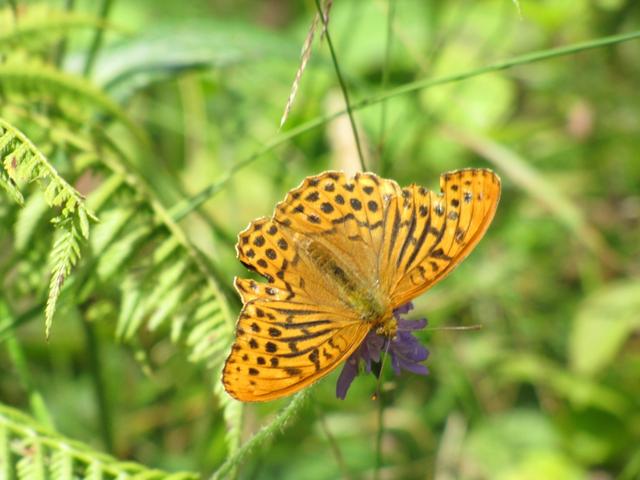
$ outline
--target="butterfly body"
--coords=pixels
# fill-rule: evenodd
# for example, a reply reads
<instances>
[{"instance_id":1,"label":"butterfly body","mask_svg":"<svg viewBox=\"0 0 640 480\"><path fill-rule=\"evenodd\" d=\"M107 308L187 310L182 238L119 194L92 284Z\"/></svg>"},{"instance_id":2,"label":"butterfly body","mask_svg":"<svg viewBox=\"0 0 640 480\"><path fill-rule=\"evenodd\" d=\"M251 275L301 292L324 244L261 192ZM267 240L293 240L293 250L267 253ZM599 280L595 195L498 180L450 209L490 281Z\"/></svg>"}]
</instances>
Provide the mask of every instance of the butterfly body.
<instances>
[{"instance_id":1,"label":"butterfly body","mask_svg":"<svg viewBox=\"0 0 640 480\"><path fill-rule=\"evenodd\" d=\"M395 181L383 179L371 173L363 173L351 178L340 172L329 172L305 179L301 186L289 192L284 201L278 204L272 217L256 219L239 236L237 250L239 261L267 279L267 284L250 280L236 279L236 287L244 303L238 322L235 341L223 372L223 385L233 397L246 401L264 401L288 395L328 374L355 351L371 330L390 339L395 337L398 325L393 312L443 278L468 254L481 238L494 215L500 192L499 179L492 171L481 169L465 169L441 175L441 194L414 185L401 189Z\"/></svg>"},{"instance_id":2,"label":"butterfly body","mask_svg":"<svg viewBox=\"0 0 640 480\"><path fill-rule=\"evenodd\" d=\"M319 240L304 238L299 241L301 251L305 253L309 264L313 265L326 279L327 283L331 284L330 289L336 292L337 297L345 308L352 310L359 316L362 321L375 325L384 314L390 312L377 282L370 278L362 277L351 267L351 262L342 258L337 251L333 251Z\"/></svg>"}]
</instances>

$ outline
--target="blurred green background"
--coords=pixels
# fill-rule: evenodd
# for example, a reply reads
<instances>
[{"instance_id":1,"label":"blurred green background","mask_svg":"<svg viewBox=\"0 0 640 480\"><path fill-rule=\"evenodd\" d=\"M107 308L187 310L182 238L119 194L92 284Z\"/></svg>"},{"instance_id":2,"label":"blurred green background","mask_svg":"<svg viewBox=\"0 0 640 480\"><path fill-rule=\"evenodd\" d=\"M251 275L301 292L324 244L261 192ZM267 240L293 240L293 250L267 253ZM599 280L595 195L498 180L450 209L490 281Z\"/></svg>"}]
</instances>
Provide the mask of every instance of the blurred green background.
<instances>
[{"instance_id":1,"label":"blurred green background","mask_svg":"<svg viewBox=\"0 0 640 480\"><path fill-rule=\"evenodd\" d=\"M344 402L334 398L338 370L316 385L302 409L270 443L262 443L240 462L239 479L383 478L388 479L640 479L640 39L536 62L395 97L355 113L369 169L404 185L414 182L435 189L441 172L464 167L491 167L503 178L503 195L493 226L475 251L450 277L416 300L412 318L427 317L431 327L482 326L476 331L426 330L419 335L430 351L428 377L385 374L381 468L376 469L376 438L379 428L374 376L357 378ZM232 173L231 179L179 222L189 239L202 251L229 299L232 317L240 306L230 289L234 275L248 275L235 258L235 235L253 219L271 213L276 203L306 176L328 169L357 170L358 160L346 115L291 137L254 159L252 155L306 121L343 109L344 103L326 42L317 39L282 133L277 130L300 61L300 52L316 10L313 1L259 0L113 1L109 5L104 41L97 52L90 79L125 110L150 139L145 155L129 146L134 164L159 202L169 209ZM28 262L41 262L49 246L35 244L16 257L6 253L15 247L14 216L0 197L3 286L17 312L30 312L12 337L24 353L32 385L23 385L6 335L0 344L0 402L29 412L29 390L40 391L57 431L100 450L156 468L212 473L229 455L219 400L210 392L220 378L203 363L188 363L188 351L169 341L170 327L153 333L143 328L132 342L114 342L120 302L107 281L83 302L92 308L57 314L49 343L44 340L42 316L33 285L47 285L42 273ZM640 4L635 0L520 0L520 9L509 0L344 0L332 4L329 29L351 98L357 101L415 80L465 72L515 56L640 29ZM74 28L44 32L53 39L37 56L51 62L66 37L60 68L75 75L82 71L95 28ZM77 14L97 15L103 2L15 2L4 2L3 23L11 25L13 5L25 19L42 7L59 10L70 5ZM289 400L247 406L243 414L243 442L278 413ZM83 170L56 149L50 156L61 173L86 195L102 180L78 174ZM2 47L5 57L17 56L33 37ZM23 104L2 89L0 116L9 103ZM102 376L103 404L96 400L96 375ZM393 10L391 37L387 37L389 5ZM237 171L233 166L248 158L253 161ZM12 122L30 135L29 123ZM83 325L89 319L95 327L88 333Z\"/></svg>"}]
</instances>

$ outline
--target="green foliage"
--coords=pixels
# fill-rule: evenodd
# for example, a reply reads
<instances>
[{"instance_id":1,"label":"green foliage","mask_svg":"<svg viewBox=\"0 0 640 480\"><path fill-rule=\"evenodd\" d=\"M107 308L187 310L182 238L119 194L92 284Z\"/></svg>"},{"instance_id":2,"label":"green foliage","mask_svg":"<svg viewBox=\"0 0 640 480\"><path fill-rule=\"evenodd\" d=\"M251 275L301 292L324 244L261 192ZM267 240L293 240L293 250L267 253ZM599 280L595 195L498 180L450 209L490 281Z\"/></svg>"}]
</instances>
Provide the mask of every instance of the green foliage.
<instances>
[{"instance_id":1,"label":"green foliage","mask_svg":"<svg viewBox=\"0 0 640 480\"><path fill-rule=\"evenodd\" d=\"M570 337L570 359L572 367L582 374L593 376L615 361L616 356L632 334L640 328L640 283L637 279L612 285L604 289L595 292L584 300L574 320Z\"/></svg>"},{"instance_id":2,"label":"green foliage","mask_svg":"<svg viewBox=\"0 0 640 480\"><path fill-rule=\"evenodd\" d=\"M12 199L20 205L25 204L19 185L37 181L43 196L33 195L18 215L15 227L16 250L24 252L38 240L35 234L48 206L58 212L51 220L57 231L48 255L51 271L45 312L45 332L48 339L59 296L64 292L70 303L86 302L107 284L117 286L122 302L115 331L116 339L133 343L141 329L160 330L167 324L172 342L182 342L191 349L190 360L206 365L219 375L226 350L232 338L232 319L210 264L190 242L130 162L128 155L102 131L113 118L145 145L145 136L120 107L98 88L82 77L61 71L53 65L19 57L0 63L0 92L15 101L4 106L8 114L34 124L35 130L49 150L59 156L61 152L76 168L78 177L85 168L91 167L105 177L87 199L91 207L104 221L97 224L95 235L88 247L91 260L82 267L76 278L63 289L65 281L78 262L89 234L89 219L98 220L87 208L81 196L56 171L44 154L21 132L8 122L0 119L0 142L3 164L0 174L0 183ZM215 390L229 426L227 433L229 452L236 449L239 441L241 408L229 399L216 382ZM37 111L40 100L55 107L43 118ZM65 19L73 23L74 17L62 12L50 18ZM29 270L38 267L28 260L40 261L40 257L21 261ZM87 119L90 123L75 131L70 129ZM33 25L28 23L15 28L22 33ZM134 208L121 208L128 201ZM108 114L97 119L95 114Z\"/></svg>"},{"instance_id":3,"label":"green foliage","mask_svg":"<svg viewBox=\"0 0 640 480\"><path fill-rule=\"evenodd\" d=\"M87 210L79 193L58 174L44 155L31 142L25 135L13 126L0 118L0 156L3 166L3 170L0 176L6 189L18 204L23 205L22 195L15 185L19 182L32 182L37 181L42 189L45 202L50 208L59 209L60 213L51 221L61 232L51 251L51 276L45 314L45 335L49 336L57 303L63 284L81 255L81 242L89 237L89 218L97 220L93 214Z\"/></svg>"},{"instance_id":4,"label":"green foliage","mask_svg":"<svg viewBox=\"0 0 640 480\"><path fill-rule=\"evenodd\" d=\"M76 478L93 479L142 478L152 480L185 480L199 478L196 474L186 472L170 474L157 470L152 470L131 462L121 462L110 456L96 451L84 444L69 439L42 427L31 418L14 409L0 405L0 473L3 479L38 479L53 478L57 480L70 480Z\"/></svg>"},{"instance_id":5,"label":"green foliage","mask_svg":"<svg viewBox=\"0 0 640 480\"><path fill-rule=\"evenodd\" d=\"M93 16L75 12L53 10L48 6L40 3L30 6L26 15L21 15L17 22L14 13L8 9L0 10L0 51L9 52L16 49L23 49L36 53L40 48L44 48L59 39L77 29L92 29L109 27L108 23Z\"/></svg>"},{"instance_id":6,"label":"green foliage","mask_svg":"<svg viewBox=\"0 0 640 480\"><path fill-rule=\"evenodd\" d=\"M82 77L63 72L52 65L42 63L35 61L25 61L21 59L12 59L0 65L0 94L9 95L19 95L28 98L41 99L45 101L51 101L55 98L55 103L62 109L70 111L70 115L78 115L78 107L84 105L112 116L123 123L131 133L135 135L143 143L147 141L145 136L124 111L100 89Z\"/></svg>"},{"instance_id":7,"label":"green foliage","mask_svg":"<svg viewBox=\"0 0 640 480\"><path fill-rule=\"evenodd\" d=\"M518 2L505 0L469 1L219 2L123 2L87 2L32 2L12 1L0 10L0 425L0 478L460 478L464 480L603 477L630 480L640 476L640 358L638 354L639 137L640 13L635 2L622 0ZM503 177L503 199L488 236L456 272L416 301L416 316L428 316L430 326L484 326L479 331L426 330L422 339L431 351L428 378L382 376L383 403L368 401L377 381L369 375L357 379L344 402L335 400L335 373L289 401L247 406L231 400L220 384L222 366L232 340L239 302L231 284L234 275L251 275L235 260L235 236L251 219L271 213L276 202L305 176L327 169L355 170L363 159L369 169L406 184L414 182L434 189L440 172L468 166L490 166ZM327 36L319 23L283 132L277 125L302 61L298 58L318 6L331 6ZM354 146L352 127L360 134L362 159ZM353 124L344 113L348 94Z\"/></svg>"}]
</instances>

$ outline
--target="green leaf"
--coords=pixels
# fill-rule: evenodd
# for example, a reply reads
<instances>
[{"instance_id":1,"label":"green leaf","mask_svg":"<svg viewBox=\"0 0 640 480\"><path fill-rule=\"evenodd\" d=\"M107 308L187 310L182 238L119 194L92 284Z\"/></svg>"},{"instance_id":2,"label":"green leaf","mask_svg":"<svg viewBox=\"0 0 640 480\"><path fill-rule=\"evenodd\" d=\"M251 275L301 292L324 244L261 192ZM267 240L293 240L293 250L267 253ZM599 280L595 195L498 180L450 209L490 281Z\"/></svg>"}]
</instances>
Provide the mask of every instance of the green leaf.
<instances>
[{"instance_id":1,"label":"green leaf","mask_svg":"<svg viewBox=\"0 0 640 480\"><path fill-rule=\"evenodd\" d=\"M618 416L624 415L629 409L629 402L619 391L586 378L582 378L569 373L565 368L537 355L515 352L504 357L499 368L500 376L511 381L526 381L538 386L546 388L559 397L566 399L577 407L584 408L588 406L598 408Z\"/></svg>"},{"instance_id":2,"label":"green leaf","mask_svg":"<svg viewBox=\"0 0 640 480\"><path fill-rule=\"evenodd\" d=\"M28 480L47 480L45 460L44 451L43 453L44 447L36 437L26 438L22 445L22 449L24 453L19 460L16 468L18 478Z\"/></svg>"},{"instance_id":3,"label":"green leaf","mask_svg":"<svg viewBox=\"0 0 640 480\"><path fill-rule=\"evenodd\" d=\"M89 237L89 223L87 213L85 209L82 207L78 209L78 218L82 236L86 239L90 238Z\"/></svg>"},{"instance_id":4,"label":"green leaf","mask_svg":"<svg viewBox=\"0 0 640 480\"><path fill-rule=\"evenodd\" d=\"M51 458L50 470L53 479L69 479L73 478L73 468L74 462L69 449L62 443L60 450L54 452Z\"/></svg>"},{"instance_id":5,"label":"green leaf","mask_svg":"<svg viewBox=\"0 0 640 480\"><path fill-rule=\"evenodd\" d=\"M80 255L79 235L74 225L70 224L69 230L63 230L55 242L51 255L52 272L50 281L49 290L45 311L45 335L48 339L49 337L58 298L65 280L70 273L72 268L77 262Z\"/></svg>"},{"instance_id":6,"label":"green leaf","mask_svg":"<svg viewBox=\"0 0 640 480\"><path fill-rule=\"evenodd\" d=\"M120 98L129 96L139 89L166 78L175 78L177 74L188 71L230 67L241 62L256 62L263 58L267 59L287 57L296 60L299 49L281 35L233 22L201 19L203 20L183 21L177 24L151 25L142 34L124 39L102 50L94 71L94 79L113 95Z\"/></svg>"},{"instance_id":7,"label":"green leaf","mask_svg":"<svg viewBox=\"0 0 640 480\"><path fill-rule=\"evenodd\" d=\"M21 206L24 205L24 199L20 191L14 181L5 171L0 164L0 185L7 193L14 202Z\"/></svg>"},{"instance_id":8,"label":"green leaf","mask_svg":"<svg viewBox=\"0 0 640 480\"><path fill-rule=\"evenodd\" d=\"M597 291L585 299L573 321L572 327L569 338L569 353L570 363L573 370L585 375L592 376L600 372L612 363L624 343L631 334L640 328L640 280L632 279Z\"/></svg>"},{"instance_id":9,"label":"green leaf","mask_svg":"<svg viewBox=\"0 0 640 480\"><path fill-rule=\"evenodd\" d=\"M57 217L51 221L65 231L55 242L51 255L52 271L45 313L45 332L48 339L51 328L58 298L63 284L80 257L80 243L81 237L77 230L75 221L79 226L85 240L89 236L89 219L98 220L91 212L87 211L80 194L60 176L43 153L31 141L27 136L10 123L0 118L0 160L12 182L17 178L30 182L37 181L43 189L44 202L51 208L63 207ZM17 248L24 247L31 235L39 218L43 212L43 206L34 201L26 212L22 214L17 225ZM0 166L0 184L6 188L11 184L1 180L5 178ZM0 65L1 70L6 65Z\"/></svg>"}]
</instances>

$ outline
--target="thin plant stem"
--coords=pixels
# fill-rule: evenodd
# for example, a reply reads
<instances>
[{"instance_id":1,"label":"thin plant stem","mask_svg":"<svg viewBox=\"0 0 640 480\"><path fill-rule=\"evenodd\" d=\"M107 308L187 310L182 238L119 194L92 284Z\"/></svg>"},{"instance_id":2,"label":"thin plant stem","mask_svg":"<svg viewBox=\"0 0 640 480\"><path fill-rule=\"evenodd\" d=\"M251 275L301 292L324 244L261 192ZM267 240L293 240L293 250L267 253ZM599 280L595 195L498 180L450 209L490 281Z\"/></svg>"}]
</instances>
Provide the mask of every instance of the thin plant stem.
<instances>
[{"instance_id":1,"label":"thin plant stem","mask_svg":"<svg viewBox=\"0 0 640 480\"><path fill-rule=\"evenodd\" d=\"M384 374L384 367L388 356L388 352L391 342L387 340L387 344L381 361L380 370L378 377L376 391L373 398L378 401L377 430L375 448L375 459L374 480L378 480L380 470L382 466L382 441L384 430L384 411L386 398L381 387Z\"/></svg>"},{"instance_id":2,"label":"thin plant stem","mask_svg":"<svg viewBox=\"0 0 640 480\"><path fill-rule=\"evenodd\" d=\"M242 445L235 453L235 454L227 459L218 470L211 475L210 480L226 479L231 471L240 465L241 461L255 448L262 445L264 447L271 437L283 430L289 421L293 419L302 406L312 388L308 388L295 395L291 401L276 417L272 422L262 428L249 440Z\"/></svg>"},{"instance_id":3,"label":"thin plant stem","mask_svg":"<svg viewBox=\"0 0 640 480\"><path fill-rule=\"evenodd\" d=\"M111 413L103 376L103 371L100 358L100 346L96 334L94 324L81 318L81 323L84 329L90 370L91 370L95 393L98 404L98 411L100 427L100 431L104 445L107 451L113 452L113 438Z\"/></svg>"},{"instance_id":4,"label":"thin plant stem","mask_svg":"<svg viewBox=\"0 0 640 480\"><path fill-rule=\"evenodd\" d=\"M104 37L104 28L97 28L94 35L87 57L85 65L84 64L83 75L87 78L92 72L98 52L102 45ZM100 8L99 19L102 21L106 20L114 3L114 0L103 0Z\"/></svg>"},{"instance_id":5,"label":"thin plant stem","mask_svg":"<svg viewBox=\"0 0 640 480\"><path fill-rule=\"evenodd\" d=\"M56 49L55 56L55 65L59 67L62 65L67 50L67 46L68 40L66 34L59 42ZM65 0L64 7L65 11L70 12L74 10L75 6L75 0Z\"/></svg>"},{"instance_id":6,"label":"thin plant stem","mask_svg":"<svg viewBox=\"0 0 640 480\"><path fill-rule=\"evenodd\" d=\"M374 480L378 480L382 466L382 442L384 430L384 413L386 397L381 389L378 394L377 427L375 449L375 459Z\"/></svg>"},{"instance_id":7,"label":"thin plant stem","mask_svg":"<svg viewBox=\"0 0 640 480\"><path fill-rule=\"evenodd\" d=\"M322 22L324 26L324 32L329 49L336 74L344 99L354 138L362 171L367 171L357 128L353 114L353 111L345 81L341 72L333 44L328 27L327 19L319 0L315 0L315 3Z\"/></svg>"},{"instance_id":8,"label":"thin plant stem","mask_svg":"<svg viewBox=\"0 0 640 480\"><path fill-rule=\"evenodd\" d=\"M383 91L388 88L390 68L391 50L393 35L393 22L394 24L396 0L388 0L387 27L386 36L385 53L382 73L381 90ZM380 129L378 143L378 155L380 163L380 168L383 175L387 172L388 168L386 160L387 158L384 154L384 146L386 138L387 101L383 101L381 104Z\"/></svg>"},{"instance_id":9,"label":"thin plant stem","mask_svg":"<svg viewBox=\"0 0 640 480\"><path fill-rule=\"evenodd\" d=\"M563 56L574 54L593 49L606 47L640 38L640 29L629 33L604 37L598 39L530 53L464 72L444 76L432 79L424 79L409 83L374 96L366 98L351 105L352 110L359 110L384 101L391 98L441 85L457 82L489 73ZM340 116L346 114L348 110L341 110L336 112L312 119L282 134L266 143L260 150L234 165L228 170L221 179L209 185L193 196L175 205L170 212L175 221L180 220L223 189L238 171L290 140L321 126Z\"/></svg>"},{"instance_id":10,"label":"thin plant stem","mask_svg":"<svg viewBox=\"0 0 640 480\"><path fill-rule=\"evenodd\" d=\"M103 371L100 352L100 344L96 336L95 327L92 323L84 319L80 319L85 333L85 339L94 390L98 406L98 412L101 435L105 447L109 452L113 451L113 430L112 418ZM104 35L104 29L97 28L88 52L83 71L84 77L89 77L92 72L98 52L102 46ZM113 0L103 0L99 12L99 19L104 22L108 17L114 2Z\"/></svg>"},{"instance_id":11,"label":"thin plant stem","mask_svg":"<svg viewBox=\"0 0 640 480\"><path fill-rule=\"evenodd\" d=\"M316 411L321 428L326 437L341 472L342 478L347 479L347 480L352 478L339 446L335 438L328 427L324 414L316 404Z\"/></svg>"}]
</instances>

